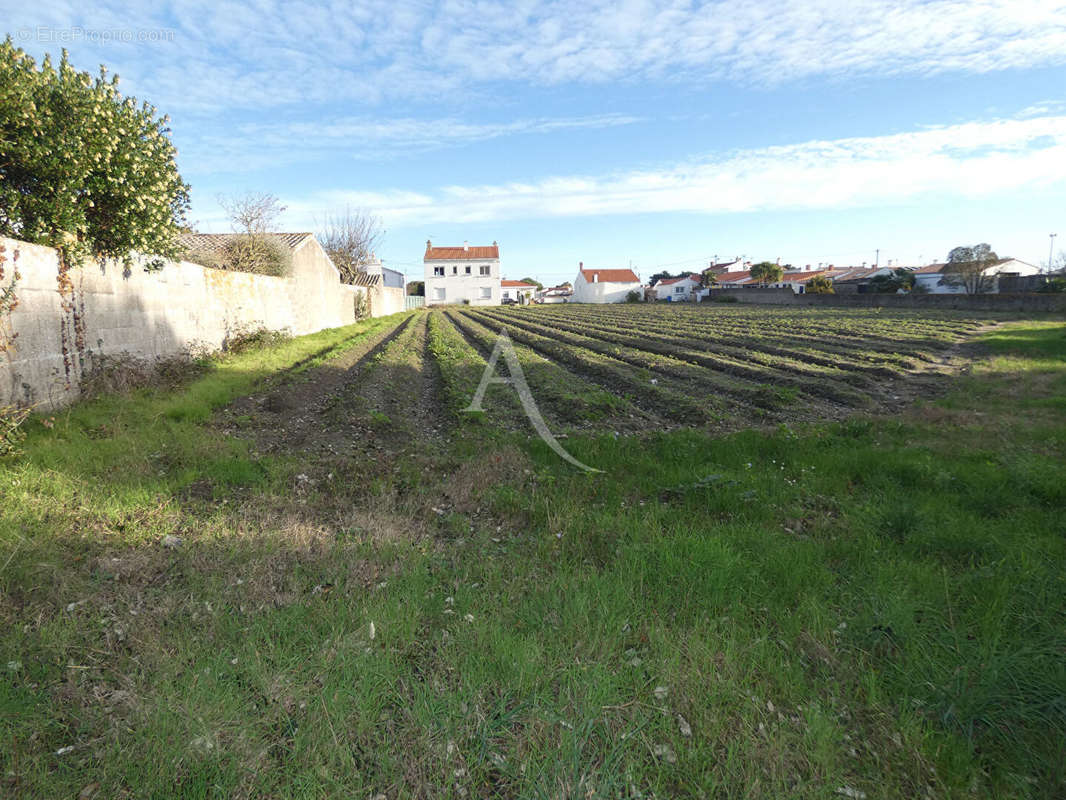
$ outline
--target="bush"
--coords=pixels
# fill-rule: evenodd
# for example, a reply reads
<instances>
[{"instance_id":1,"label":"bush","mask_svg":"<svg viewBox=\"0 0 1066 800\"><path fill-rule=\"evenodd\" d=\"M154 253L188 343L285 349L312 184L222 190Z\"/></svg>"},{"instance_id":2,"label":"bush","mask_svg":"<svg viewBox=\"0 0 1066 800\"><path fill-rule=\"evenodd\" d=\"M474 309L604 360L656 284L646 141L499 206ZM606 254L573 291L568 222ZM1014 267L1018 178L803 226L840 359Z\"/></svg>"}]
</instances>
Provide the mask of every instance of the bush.
<instances>
[{"instance_id":1,"label":"bush","mask_svg":"<svg viewBox=\"0 0 1066 800\"><path fill-rule=\"evenodd\" d=\"M188 189L178 172L166 117L156 118L156 108L122 96L117 89L118 76L109 79L103 66L97 79L70 66L65 50L57 69L47 55L40 66L8 38L0 46L0 193L0 231L2 235L59 248L68 262L88 257L114 257L129 262L131 252L175 258L179 255L177 236L189 204Z\"/></svg>"},{"instance_id":2,"label":"bush","mask_svg":"<svg viewBox=\"0 0 1066 800\"><path fill-rule=\"evenodd\" d=\"M806 292L814 294L835 294L832 280L825 276L817 276L810 279L807 283Z\"/></svg>"},{"instance_id":3,"label":"bush","mask_svg":"<svg viewBox=\"0 0 1066 800\"><path fill-rule=\"evenodd\" d=\"M210 368L210 362L207 358L194 356L191 352L154 360L124 354L117 356L94 356L91 367L81 379L79 387L81 398L88 399L108 395L126 395L138 389L154 387L175 388L207 372Z\"/></svg>"},{"instance_id":4,"label":"bush","mask_svg":"<svg viewBox=\"0 0 1066 800\"><path fill-rule=\"evenodd\" d=\"M1066 278L1056 277L1048 280L1038 291L1042 293L1059 293L1066 292Z\"/></svg>"},{"instance_id":5,"label":"bush","mask_svg":"<svg viewBox=\"0 0 1066 800\"><path fill-rule=\"evenodd\" d=\"M238 330L229 335L223 343L222 350L228 353L237 354L264 347L275 345L292 338L288 332L271 330L261 327L254 330Z\"/></svg>"},{"instance_id":6,"label":"bush","mask_svg":"<svg viewBox=\"0 0 1066 800\"><path fill-rule=\"evenodd\" d=\"M28 416L29 412L27 409L20 409L10 406L0 406L0 458L21 454L21 445L25 438L25 433L20 427Z\"/></svg>"},{"instance_id":7,"label":"bush","mask_svg":"<svg viewBox=\"0 0 1066 800\"><path fill-rule=\"evenodd\" d=\"M641 293L635 290L631 290L626 296L625 301L627 303L635 303L640 302L641 298Z\"/></svg>"}]
</instances>

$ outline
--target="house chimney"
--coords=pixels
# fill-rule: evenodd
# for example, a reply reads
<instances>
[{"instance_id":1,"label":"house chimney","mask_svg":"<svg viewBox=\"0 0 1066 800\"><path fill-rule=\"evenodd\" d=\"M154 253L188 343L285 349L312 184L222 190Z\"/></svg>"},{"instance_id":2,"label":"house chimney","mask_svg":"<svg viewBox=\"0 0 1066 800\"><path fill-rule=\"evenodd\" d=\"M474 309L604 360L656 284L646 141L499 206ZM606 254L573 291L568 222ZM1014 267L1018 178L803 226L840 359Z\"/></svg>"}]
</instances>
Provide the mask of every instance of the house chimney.
<instances>
[{"instance_id":1,"label":"house chimney","mask_svg":"<svg viewBox=\"0 0 1066 800\"><path fill-rule=\"evenodd\" d=\"M427 239L427 248L431 247L431 240L429 239Z\"/></svg>"},{"instance_id":2,"label":"house chimney","mask_svg":"<svg viewBox=\"0 0 1066 800\"><path fill-rule=\"evenodd\" d=\"M583 262L580 262L579 260L579 270L582 270L583 268Z\"/></svg>"},{"instance_id":3,"label":"house chimney","mask_svg":"<svg viewBox=\"0 0 1066 800\"><path fill-rule=\"evenodd\" d=\"M464 251L468 251L469 249L468 241L464 240L463 247Z\"/></svg>"}]
</instances>

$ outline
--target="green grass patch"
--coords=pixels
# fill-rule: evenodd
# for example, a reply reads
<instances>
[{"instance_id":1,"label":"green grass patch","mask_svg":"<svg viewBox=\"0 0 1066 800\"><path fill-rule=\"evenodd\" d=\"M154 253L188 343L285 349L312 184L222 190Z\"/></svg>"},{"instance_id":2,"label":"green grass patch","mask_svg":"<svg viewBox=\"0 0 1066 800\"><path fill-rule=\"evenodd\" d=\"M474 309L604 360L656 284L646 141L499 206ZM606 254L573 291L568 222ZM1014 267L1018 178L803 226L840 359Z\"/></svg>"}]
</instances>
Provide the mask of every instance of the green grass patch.
<instances>
[{"instance_id":1,"label":"green grass patch","mask_svg":"<svg viewBox=\"0 0 1066 800\"><path fill-rule=\"evenodd\" d=\"M99 399L57 416L54 428L31 422L25 457L0 463L0 786L15 796L76 796L88 787L102 796L471 797L1058 797L1066 791L1066 521L1066 409L1052 401L1066 393L1066 340L1061 322L1005 325L986 336L991 352L944 397L896 415L713 437L702 432L567 438L565 447L604 474L579 474L538 441L496 430L497 414L512 422L517 410L495 386L477 425L456 424L445 450L336 459L261 458L202 420L279 369L319 362L394 319L297 339L233 357L181 391ZM430 349L440 361L448 410L459 417L483 370L482 359L436 316L430 320Z\"/></svg>"}]
</instances>

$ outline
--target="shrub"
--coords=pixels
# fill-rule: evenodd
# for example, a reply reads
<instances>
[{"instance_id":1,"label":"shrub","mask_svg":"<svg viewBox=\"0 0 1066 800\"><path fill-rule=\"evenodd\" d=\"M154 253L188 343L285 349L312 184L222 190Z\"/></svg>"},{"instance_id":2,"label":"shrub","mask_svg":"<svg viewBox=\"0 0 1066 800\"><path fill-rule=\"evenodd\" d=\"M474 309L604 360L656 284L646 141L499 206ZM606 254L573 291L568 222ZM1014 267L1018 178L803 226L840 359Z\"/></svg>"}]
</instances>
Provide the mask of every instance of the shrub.
<instances>
[{"instance_id":1,"label":"shrub","mask_svg":"<svg viewBox=\"0 0 1066 800\"><path fill-rule=\"evenodd\" d=\"M261 327L254 330L238 330L229 335L223 343L222 350L229 353L237 354L260 348L278 344L293 337L288 332L271 330Z\"/></svg>"},{"instance_id":2,"label":"shrub","mask_svg":"<svg viewBox=\"0 0 1066 800\"><path fill-rule=\"evenodd\" d=\"M817 276L810 279L807 283L806 292L814 294L835 294L832 280L825 276Z\"/></svg>"},{"instance_id":3,"label":"shrub","mask_svg":"<svg viewBox=\"0 0 1066 800\"><path fill-rule=\"evenodd\" d=\"M1066 292L1066 278L1056 277L1048 280L1038 291L1042 293L1059 293Z\"/></svg>"},{"instance_id":4,"label":"shrub","mask_svg":"<svg viewBox=\"0 0 1066 800\"><path fill-rule=\"evenodd\" d=\"M175 388L210 370L210 362L207 358L194 356L191 352L153 360L136 357L129 354L114 356L94 356L91 367L82 378L79 386L81 397L87 399L107 395L126 395L138 389L153 387Z\"/></svg>"},{"instance_id":5,"label":"shrub","mask_svg":"<svg viewBox=\"0 0 1066 800\"><path fill-rule=\"evenodd\" d=\"M292 263L292 251L276 238L268 235L238 234L228 241L225 247L224 269L280 277L288 275L291 271Z\"/></svg>"},{"instance_id":6,"label":"shrub","mask_svg":"<svg viewBox=\"0 0 1066 800\"><path fill-rule=\"evenodd\" d=\"M635 303L640 302L641 298L641 293L635 290L631 290L626 296L625 301L627 303Z\"/></svg>"},{"instance_id":7,"label":"shrub","mask_svg":"<svg viewBox=\"0 0 1066 800\"><path fill-rule=\"evenodd\" d=\"M29 414L29 409L21 409L11 406L0 406L0 459L7 456L18 455L21 451L21 445L25 438L25 433L20 427Z\"/></svg>"},{"instance_id":8,"label":"shrub","mask_svg":"<svg viewBox=\"0 0 1066 800\"><path fill-rule=\"evenodd\" d=\"M189 204L188 189L178 172L166 117L156 118L156 108L122 96L117 89L118 75L109 78L104 66L96 79L71 67L65 51L57 69L46 55L39 68L30 56L14 46L9 36L0 47L0 164L0 234L58 248L68 262L88 257L114 257L129 262L131 252L177 258L177 235Z\"/></svg>"}]
</instances>

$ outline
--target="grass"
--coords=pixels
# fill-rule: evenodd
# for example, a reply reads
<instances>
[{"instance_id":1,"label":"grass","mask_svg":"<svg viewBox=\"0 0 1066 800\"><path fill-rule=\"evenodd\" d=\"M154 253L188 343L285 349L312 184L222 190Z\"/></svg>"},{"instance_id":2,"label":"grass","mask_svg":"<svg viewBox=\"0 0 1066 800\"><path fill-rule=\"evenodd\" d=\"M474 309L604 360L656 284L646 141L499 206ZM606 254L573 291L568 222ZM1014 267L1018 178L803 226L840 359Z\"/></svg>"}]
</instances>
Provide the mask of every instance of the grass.
<instances>
[{"instance_id":1,"label":"grass","mask_svg":"<svg viewBox=\"0 0 1066 800\"><path fill-rule=\"evenodd\" d=\"M362 461L262 457L210 424L213 411L278 370L304 370L397 319L328 332L233 356L182 390L99 399L29 426L25 457L0 464L0 788L15 796L184 797L840 797L845 790L874 797L1057 797L1066 792L1066 581L1061 568L1066 552L1066 337L1063 322L1003 324L982 337L988 352L948 395L897 415L713 437L697 431L565 440L574 456L606 473L578 475L541 444L492 426L505 391L494 386L480 422L458 425L443 450ZM451 408L463 403L460 374L481 377L474 355L435 317L429 327Z\"/></svg>"}]
</instances>

